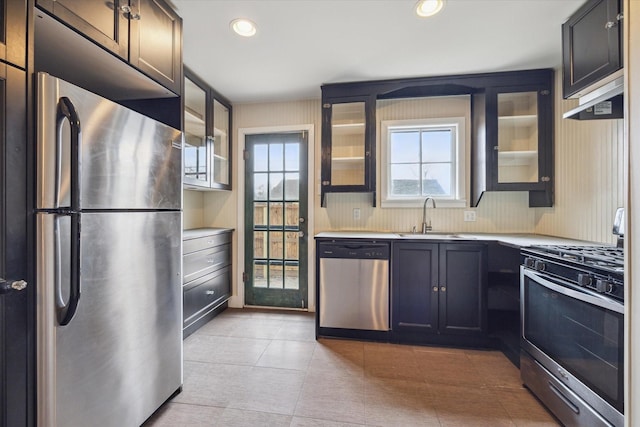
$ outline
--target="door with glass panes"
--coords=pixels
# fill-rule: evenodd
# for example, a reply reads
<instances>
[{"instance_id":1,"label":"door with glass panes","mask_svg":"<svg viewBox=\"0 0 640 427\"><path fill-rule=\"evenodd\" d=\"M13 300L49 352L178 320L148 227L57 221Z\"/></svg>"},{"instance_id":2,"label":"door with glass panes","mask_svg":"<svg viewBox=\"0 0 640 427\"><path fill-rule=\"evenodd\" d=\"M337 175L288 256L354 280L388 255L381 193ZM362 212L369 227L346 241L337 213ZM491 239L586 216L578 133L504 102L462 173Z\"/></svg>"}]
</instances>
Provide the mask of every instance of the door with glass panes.
<instances>
[{"instance_id":1,"label":"door with glass panes","mask_svg":"<svg viewBox=\"0 0 640 427\"><path fill-rule=\"evenodd\" d=\"M296 308L308 308L307 251L307 154L308 135L306 131L245 135L245 267L245 305Z\"/></svg>"}]
</instances>

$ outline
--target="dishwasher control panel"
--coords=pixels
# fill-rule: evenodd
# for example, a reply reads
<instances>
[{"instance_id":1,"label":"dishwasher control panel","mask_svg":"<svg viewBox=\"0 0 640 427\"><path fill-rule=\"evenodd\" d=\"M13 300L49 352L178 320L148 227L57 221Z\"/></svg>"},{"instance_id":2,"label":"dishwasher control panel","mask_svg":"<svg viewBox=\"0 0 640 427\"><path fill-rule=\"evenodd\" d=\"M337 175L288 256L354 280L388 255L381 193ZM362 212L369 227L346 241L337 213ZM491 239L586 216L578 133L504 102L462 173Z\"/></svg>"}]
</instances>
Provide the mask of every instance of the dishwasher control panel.
<instances>
[{"instance_id":1,"label":"dishwasher control panel","mask_svg":"<svg viewBox=\"0 0 640 427\"><path fill-rule=\"evenodd\" d=\"M337 243L333 242L319 243L319 251L317 255L321 258L335 258L358 259L389 259L390 255L390 245L387 243L373 243L351 242L343 242Z\"/></svg>"}]
</instances>

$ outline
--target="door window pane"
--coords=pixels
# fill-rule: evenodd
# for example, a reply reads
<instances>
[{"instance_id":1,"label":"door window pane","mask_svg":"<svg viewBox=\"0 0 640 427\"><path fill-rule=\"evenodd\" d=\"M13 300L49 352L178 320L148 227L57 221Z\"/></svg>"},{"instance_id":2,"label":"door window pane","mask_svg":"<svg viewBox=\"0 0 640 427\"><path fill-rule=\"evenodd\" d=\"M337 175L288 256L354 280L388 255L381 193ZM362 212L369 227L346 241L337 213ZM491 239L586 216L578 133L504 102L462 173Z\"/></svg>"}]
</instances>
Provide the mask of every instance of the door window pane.
<instances>
[{"instance_id":1,"label":"door window pane","mask_svg":"<svg viewBox=\"0 0 640 427\"><path fill-rule=\"evenodd\" d=\"M254 147L254 154L253 158L254 166L254 172L263 172L268 171L268 145L264 144L255 144Z\"/></svg>"},{"instance_id":2,"label":"door window pane","mask_svg":"<svg viewBox=\"0 0 640 427\"><path fill-rule=\"evenodd\" d=\"M298 171L300 168L300 151L299 144L285 144L285 171Z\"/></svg>"},{"instance_id":3,"label":"door window pane","mask_svg":"<svg viewBox=\"0 0 640 427\"><path fill-rule=\"evenodd\" d=\"M253 188L254 196L254 200L267 200L268 177L268 173L257 173L253 175L254 179L254 190Z\"/></svg>"},{"instance_id":4,"label":"door window pane","mask_svg":"<svg viewBox=\"0 0 640 427\"><path fill-rule=\"evenodd\" d=\"M283 189L284 185L284 173L269 173L270 184L269 182L270 187L270 191L269 198L272 200L282 200L284 193Z\"/></svg>"},{"instance_id":5,"label":"door window pane","mask_svg":"<svg viewBox=\"0 0 640 427\"><path fill-rule=\"evenodd\" d=\"M299 289L299 267L298 263L291 263L287 262L285 265L285 278L284 285L286 289Z\"/></svg>"},{"instance_id":6,"label":"door window pane","mask_svg":"<svg viewBox=\"0 0 640 427\"><path fill-rule=\"evenodd\" d=\"M285 213L285 225L287 228L294 227L299 228L299 211L300 207L298 202L289 202L284 204L286 208Z\"/></svg>"},{"instance_id":7,"label":"door window pane","mask_svg":"<svg viewBox=\"0 0 640 427\"><path fill-rule=\"evenodd\" d=\"M297 200L299 197L299 185L300 187L299 179L299 173L286 173L285 176L284 187L285 185L285 200Z\"/></svg>"},{"instance_id":8,"label":"door window pane","mask_svg":"<svg viewBox=\"0 0 640 427\"><path fill-rule=\"evenodd\" d=\"M263 231L254 231L254 238L253 242L254 248L254 258L268 258L267 249L267 233Z\"/></svg>"},{"instance_id":9,"label":"door window pane","mask_svg":"<svg viewBox=\"0 0 640 427\"><path fill-rule=\"evenodd\" d=\"M280 262L269 262L269 288L275 288L282 289L284 288L283 273L283 264Z\"/></svg>"},{"instance_id":10,"label":"door window pane","mask_svg":"<svg viewBox=\"0 0 640 427\"><path fill-rule=\"evenodd\" d=\"M283 202L269 202L269 225L273 227L274 226L280 227L284 225L283 218L284 220L283 207Z\"/></svg>"},{"instance_id":11,"label":"door window pane","mask_svg":"<svg viewBox=\"0 0 640 427\"><path fill-rule=\"evenodd\" d=\"M284 171L284 144L269 144L269 167L270 171Z\"/></svg>"},{"instance_id":12,"label":"door window pane","mask_svg":"<svg viewBox=\"0 0 640 427\"><path fill-rule=\"evenodd\" d=\"M283 232L269 232L269 259L275 259L282 260L284 257Z\"/></svg>"},{"instance_id":13,"label":"door window pane","mask_svg":"<svg viewBox=\"0 0 640 427\"><path fill-rule=\"evenodd\" d=\"M254 226L263 227L267 225L268 218L268 214L267 207L269 205L265 202L254 202Z\"/></svg>"},{"instance_id":14,"label":"door window pane","mask_svg":"<svg viewBox=\"0 0 640 427\"><path fill-rule=\"evenodd\" d=\"M288 232L284 234L286 239L285 252L285 258L291 260L297 260L299 252L298 253L299 237L298 232Z\"/></svg>"},{"instance_id":15,"label":"door window pane","mask_svg":"<svg viewBox=\"0 0 640 427\"><path fill-rule=\"evenodd\" d=\"M260 288L267 288L267 263L264 261L254 261L253 278L253 286Z\"/></svg>"}]
</instances>

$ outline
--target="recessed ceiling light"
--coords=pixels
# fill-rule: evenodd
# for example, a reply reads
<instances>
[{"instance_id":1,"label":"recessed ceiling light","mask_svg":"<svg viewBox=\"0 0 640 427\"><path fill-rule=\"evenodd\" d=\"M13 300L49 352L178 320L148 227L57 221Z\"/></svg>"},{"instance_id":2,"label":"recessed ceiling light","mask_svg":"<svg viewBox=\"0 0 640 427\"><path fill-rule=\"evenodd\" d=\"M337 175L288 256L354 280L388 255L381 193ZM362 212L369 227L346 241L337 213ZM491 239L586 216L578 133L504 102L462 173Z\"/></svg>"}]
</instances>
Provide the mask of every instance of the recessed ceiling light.
<instances>
[{"instance_id":1,"label":"recessed ceiling light","mask_svg":"<svg viewBox=\"0 0 640 427\"><path fill-rule=\"evenodd\" d=\"M241 36L246 37L250 37L256 34L257 30L255 23L248 19L242 18L238 18L231 21L230 25L234 32Z\"/></svg>"},{"instance_id":2,"label":"recessed ceiling light","mask_svg":"<svg viewBox=\"0 0 640 427\"><path fill-rule=\"evenodd\" d=\"M434 15L441 11L444 5L444 0L420 0L416 5L416 12L418 16L423 17L429 17Z\"/></svg>"}]
</instances>

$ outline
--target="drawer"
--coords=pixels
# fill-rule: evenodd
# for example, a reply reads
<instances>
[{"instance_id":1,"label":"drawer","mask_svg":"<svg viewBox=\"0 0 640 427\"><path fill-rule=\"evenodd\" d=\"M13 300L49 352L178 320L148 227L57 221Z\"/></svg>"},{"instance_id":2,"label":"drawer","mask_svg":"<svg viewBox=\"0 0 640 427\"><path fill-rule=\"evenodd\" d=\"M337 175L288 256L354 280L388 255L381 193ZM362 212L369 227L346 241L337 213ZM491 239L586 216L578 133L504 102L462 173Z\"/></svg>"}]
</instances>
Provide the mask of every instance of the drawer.
<instances>
[{"instance_id":1,"label":"drawer","mask_svg":"<svg viewBox=\"0 0 640 427\"><path fill-rule=\"evenodd\" d=\"M195 279L218 270L223 267L228 266L231 262L231 244L224 245L183 255L183 283L186 284Z\"/></svg>"},{"instance_id":2,"label":"drawer","mask_svg":"<svg viewBox=\"0 0 640 427\"><path fill-rule=\"evenodd\" d=\"M232 236L230 232L222 233L211 235L195 238L183 240L183 254L186 255L190 253L217 246L231 243L231 236Z\"/></svg>"},{"instance_id":3,"label":"drawer","mask_svg":"<svg viewBox=\"0 0 640 427\"><path fill-rule=\"evenodd\" d=\"M183 316L185 325L195 320L209 309L213 308L226 300L230 295L231 285L230 268L227 267L214 273L200 278L184 286L183 309Z\"/></svg>"}]
</instances>

